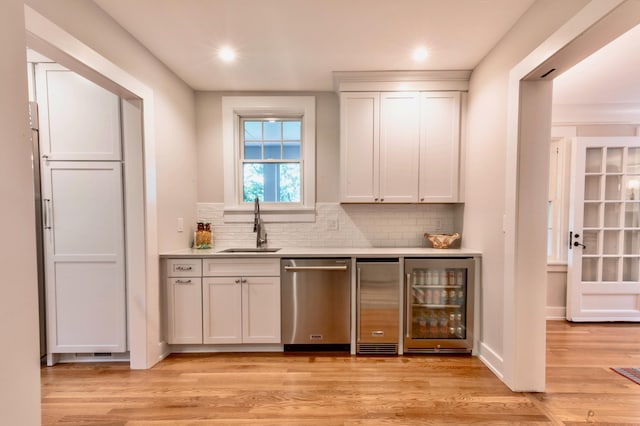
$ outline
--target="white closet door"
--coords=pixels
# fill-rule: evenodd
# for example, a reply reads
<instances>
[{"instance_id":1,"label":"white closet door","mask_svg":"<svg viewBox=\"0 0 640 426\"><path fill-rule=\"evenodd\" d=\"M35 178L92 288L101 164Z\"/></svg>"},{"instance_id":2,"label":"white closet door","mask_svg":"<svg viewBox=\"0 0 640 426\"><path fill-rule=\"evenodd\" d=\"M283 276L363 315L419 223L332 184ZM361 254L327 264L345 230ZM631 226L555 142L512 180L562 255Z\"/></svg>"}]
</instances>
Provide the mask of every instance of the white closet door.
<instances>
[{"instance_id":1,"label":"white closet door","mask_svg":"<svg viewBox=\"0 0 640 426\"><path fill-rule=\"evenodd\" d=\"M577 138L573 148L571 185L570 232L568 261L567 318L573 321L640 321L640 138L635 137L593 138Z\"/></svg>"},{"instance_id":2,"label":"white closet door","mask_svg":"<svg viewBox=\"0 0 640 426\"><path fill-rule=\"evenodd\" d=\"M55 353L96 352L126 352L125 270L124 263L124 234L121 163L117 162L43 162L42 176L43 180L44 226L48 323L48 352Z\"/></svg>"},{"instance_id":3,"label":"white closet door","mask_svg":"<svg viewBox=\"0 0 640 426\"><path fill-rule=\"evenodd\" d=\"M50 160L108 161L121 159L120 101L118 96L75 73L57 64L44 63L36 65L37 96L40 118L41 156Z\"/></svg>"}]
</instances>

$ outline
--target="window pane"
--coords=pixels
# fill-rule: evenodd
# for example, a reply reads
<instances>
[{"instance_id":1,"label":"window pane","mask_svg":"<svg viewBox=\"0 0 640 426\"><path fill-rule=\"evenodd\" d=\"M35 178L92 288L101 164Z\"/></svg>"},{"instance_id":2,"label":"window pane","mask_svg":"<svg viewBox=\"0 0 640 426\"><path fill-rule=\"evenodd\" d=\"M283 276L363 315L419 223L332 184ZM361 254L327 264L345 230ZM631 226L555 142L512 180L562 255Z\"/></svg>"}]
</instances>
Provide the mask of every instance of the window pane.
<instances>
[{"instance_id":1,"label":"window pane","mask_svg":"<svg viewBox=\"0 0 640 426\"><path fill-rule=\"evenodd\" d=\"M282 159L281 148L281 142L266 142L265 140L264 147L264 159Z\"/></svg>"},{"instance_id":2,"label":"window pane","mask_svg":"<svg viewBox=\"0 0 640 426\"><path fill-rule=\"evenodd\" d=\"M264 197L264 165L257 163L245 163L243 166L243 200L246 202L253 202L256 197L263 201Z\"/></svg>"},{"instance_id":3,"label":"window pane","mask_svg":"<svg viewBox=\"0 0 640 426\"><path fill-rule=\"evenodd\" d=\"M284 142L283 145L284 150L283 155L283 159L292 160L300 160L300 141L294 142Z\"/></svg>"},{"instance_id":4,"label":"window pane","mask_svg":"<svg viewBox=\"0 0 640 426\"><path fill-rule=\"evenodd\" d=\"M282 140L281 125L281 121L266 121L263 123L264 127L264 140Z\"/></svg>"},{"instance_id":5,"label":"window pane","mask_svg":"<svg viewBox=\"0 0 640 426\"><path fill-rule=\"evenodd\" d=\"M262 121L244 121L244 140L262 140Z\"/></svg>"},{"instance_id":6,"label":"window pane","mask_svg":"<svg viewBox=\"0 0 640 426\"><path fill-rule=\"evenodd\" d=\"M279 170L280 180L279 187L280 185L279 198L279 202L300 202L300 163L287 163L285 164L280 164Z\"/></svg>"},{"instance_id":7,"label":"window pane","mask_svg":"<svg viewBox=\"0 0 640 426\"><path fill-rule=\"evenodd\" d=\"M252 160L257 159L262 159L262 147L261 142L245 142L244 147L244 158Z\"/></svg>"},{"instance_id":8,"label":"window pane","mask_svg":"<svg viewBox=\"0 0 640 426\"><path fill-rule=\"evenodd\" d=\"M283 124L283 140L300 140L301 136L301 121L284 121Z\"/></svg>"},{"instance_id":9,"label":"window pane","mask_svg":"<svg viewBox=\"0 0 640 426\"><path fill-rule=\"evenodd\" d=\"M282 202L299 203L301 199L300 172L300 163L243 163L243 202L252 202L257 196L261 201L268 202Z\"/></svg>"}]
</instances>

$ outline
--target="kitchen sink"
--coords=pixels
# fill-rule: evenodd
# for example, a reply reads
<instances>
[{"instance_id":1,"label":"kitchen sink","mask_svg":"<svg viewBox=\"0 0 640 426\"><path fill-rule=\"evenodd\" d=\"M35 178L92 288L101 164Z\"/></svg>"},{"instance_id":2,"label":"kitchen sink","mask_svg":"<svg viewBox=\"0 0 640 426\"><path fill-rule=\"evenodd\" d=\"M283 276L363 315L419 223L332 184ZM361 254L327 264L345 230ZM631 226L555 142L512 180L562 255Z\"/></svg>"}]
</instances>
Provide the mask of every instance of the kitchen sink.
<instances>
[{"instance_id":1,"label":"kitchen sink","mask_svg":"<svg viewBox=\"0 0 640 426\"><path fill-rule=\"evenodd\" d=\"M230 253L251 253L272 252L276 252L280 250L282 248L227 248L229 249L222 250L219 252Z\"/></svg>"}]
</instances>

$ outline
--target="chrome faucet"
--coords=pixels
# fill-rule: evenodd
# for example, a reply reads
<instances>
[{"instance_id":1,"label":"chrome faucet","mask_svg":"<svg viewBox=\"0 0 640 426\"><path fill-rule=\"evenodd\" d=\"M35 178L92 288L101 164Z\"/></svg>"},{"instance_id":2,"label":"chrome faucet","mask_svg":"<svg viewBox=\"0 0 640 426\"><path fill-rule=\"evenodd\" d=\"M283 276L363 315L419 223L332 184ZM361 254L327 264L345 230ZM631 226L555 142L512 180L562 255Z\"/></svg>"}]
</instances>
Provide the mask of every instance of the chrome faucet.
<instances>
[{"instance_id":1,"label":"chrome faucet","mask_svg":"<svg viewBox=\"0 0 640 426\"><path fill-rule=\"evenodd\" d=\"M266 247L267 243L267 234L264 229L264 224L260 216L260 211L259 200L256 196L254 203L254 225L253 232L257 232L256 239L256 248L260 249L261 248Z\"/></svg>"}]
</instances>

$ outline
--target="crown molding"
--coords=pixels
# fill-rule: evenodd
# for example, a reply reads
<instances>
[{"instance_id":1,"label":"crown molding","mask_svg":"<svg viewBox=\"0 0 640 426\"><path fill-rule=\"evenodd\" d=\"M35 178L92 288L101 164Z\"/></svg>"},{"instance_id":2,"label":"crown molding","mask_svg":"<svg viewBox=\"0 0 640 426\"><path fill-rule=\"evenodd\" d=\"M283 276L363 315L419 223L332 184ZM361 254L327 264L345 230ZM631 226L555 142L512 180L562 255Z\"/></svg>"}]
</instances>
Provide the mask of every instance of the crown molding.
<instances>
[{"instance_id":1,"label":"crown molding","mask_svg":"<svg viewBox=\"0 0 640 426\"><path fill-rule=\"evenodd\" d=\"M338 92L359 91L403 91L426 90L444 90L467 91L469 86L470 70L425 70L421 71L333 71L334 90Z\"/></svg>"},{"instance_id":2,"label":"crown molding","mask_svg":"<svg viewBox=\"0 0 640 426\"><path fill-rule=\"evenodd\" d=\"M554 104L552 107L552 121L554 125L597 124L640 124L640 103L610 103L606 104Z\"/></svg>"}]
</instances>

